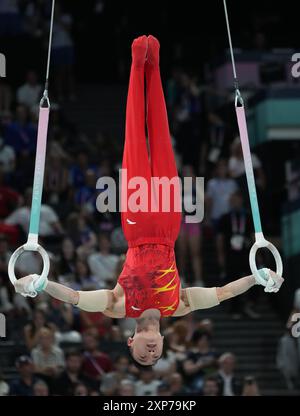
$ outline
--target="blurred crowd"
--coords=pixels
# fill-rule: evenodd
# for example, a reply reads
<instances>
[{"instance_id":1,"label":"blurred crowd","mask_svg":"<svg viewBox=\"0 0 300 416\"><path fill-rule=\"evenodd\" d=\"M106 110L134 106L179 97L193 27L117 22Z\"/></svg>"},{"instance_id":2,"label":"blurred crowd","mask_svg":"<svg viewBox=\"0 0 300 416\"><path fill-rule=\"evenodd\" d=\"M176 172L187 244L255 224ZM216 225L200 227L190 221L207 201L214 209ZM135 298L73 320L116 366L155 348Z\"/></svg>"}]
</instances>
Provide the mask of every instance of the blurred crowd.
<instances>
[{"instance_id":1,"label":"blurred crowd","mask_svg":"<svg viewBox=\"0 0 300 416\"><path fill-rule=\"evenodd\" d=\"M51 316L41 308L35 308L33 319L24 328L23 338L29 353L18 356L15 362L17 373L9 382L5 381L4 375L0 375L0 395L45 396L51 395L96 396L185 396L189 395L206 396L260 396L257 382L253 376L241 377L236 375L237 358L229 351L221 354L213 348L214 329L211 320L202 320L197 323L182 319L165 327L166 344L162 358L154 367L137 367L127 353L114 351L109 354L102 351L102 347L107 339L118 341L121 336L120 331L109 322L102 322L102 328L97 323L82 332L69 331L68 336L74 340L68 343L60 341L66 334ZM78 336L78 348L74 346ZM61 345L70 346L63 349Z\"/></svg>"},{"instance_id":2,"label":"blurred crowd","mask_svg":"<svg viewBox=\"0 0 300 416\"><path fill-rule=\"evenodd\" d=\"M21 35L33 49L28 53L36 55L32 69L23 70L16 82L0 79L0 310L7 318L7 339L20 348L12 363L16 371L12 376L0 372L0 395L118 395L122 396L151 395L181 396L191 394L209 396L260 395L256 379L252 375L242 378L236 375L237 358L229 351L219 351L214 349L214 323L196 316L164 321L162 325L166 346L161 360L152 368L139 368L130 360L125 341L135 328L131 320L115 320L98 313L87 313L53 299L44 294L32 299L15 294L8 278L7 267L10 256L14 249L26 241L29 226L39 103L43 90L41 79L42 58L46 54L50 1L0 1L0 38L13 40ZM91 139L64 115L62 102L76 100L74 36L72 30L73 16L61 10L58 2L56 10L53 37L51 69L53 83L43 198L40 226L40 242L48 251L51 261L49 278L78 290L113 288L122 267L127 247L122 231L118 214L98 213L95 200L102 190L96 188L96 181L103 176L113 176L117 181L122 153L122 140L109 140L100 132ZM175 65L165 87L171 133L181 176L205 176L205 220L200 224L188 224L183 221L177 247L178 268L184 285L209 286L213 284L222 285L234 279L250 274L248 252L253 240L253 231L242 152L232 109L232 94L215 89L209 72L202 77ZM233 319L258 319L260 315L256 307L259 297L255 287L251 292L229 303L228 310ZM259 156L252 154L263 218L272 218L268 201L268 181ZM25 252L16 263L17 277L41 272L41 258L34 252ZM204 257L205 239L213 241L215 248L214 269L210 270ZM95 1L95 16L100 19L105 2ZM127 72L127 58L119 61L119 75ZM268 259L262 255L258 257L258 266L264 267ZM195 197L196 188L191 195L184 196L191 200ZM274 225L265 221L271 234Z\"/></svg>"}]
</instances>

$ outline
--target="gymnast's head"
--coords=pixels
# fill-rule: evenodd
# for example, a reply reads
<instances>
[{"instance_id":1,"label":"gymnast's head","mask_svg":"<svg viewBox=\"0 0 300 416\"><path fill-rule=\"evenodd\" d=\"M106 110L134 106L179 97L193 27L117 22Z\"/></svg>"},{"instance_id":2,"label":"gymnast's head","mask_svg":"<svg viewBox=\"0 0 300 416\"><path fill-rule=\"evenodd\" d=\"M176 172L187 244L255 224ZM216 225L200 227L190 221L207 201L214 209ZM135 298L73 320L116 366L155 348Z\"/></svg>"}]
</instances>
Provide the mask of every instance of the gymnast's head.
<instances>
[{"instance_id":1,"label":"gymnast's head","mask_svg":"<svg viewBox=\"0 0 300 416\"><path fill-rule=\"evenodd\" d=\"M158 361L162 354L163 350L163 343L164 337L160 333L160 326L159 322L160 318L160 314L158 310L152 309L148 309L142 313L141 317L136 320L136 326L134 334L128 338L127 343L131 355L137 364L144 366L152 366Z\"/></svg>"}]
</instances>

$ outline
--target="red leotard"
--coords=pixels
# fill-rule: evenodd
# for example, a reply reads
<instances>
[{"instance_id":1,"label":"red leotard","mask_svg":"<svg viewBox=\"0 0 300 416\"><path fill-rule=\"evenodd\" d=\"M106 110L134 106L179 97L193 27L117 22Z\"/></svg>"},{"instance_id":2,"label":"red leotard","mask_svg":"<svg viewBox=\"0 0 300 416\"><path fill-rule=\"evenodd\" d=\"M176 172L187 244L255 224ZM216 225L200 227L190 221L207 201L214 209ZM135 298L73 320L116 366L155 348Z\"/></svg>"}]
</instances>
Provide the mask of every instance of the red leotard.
<instances>
[{"instance_id":1,"label":"red leotard","mask_svg":"<svg viewBox=\"0 0 300 416\"><path fill-rule=\"evenodd\" d=\"M175 204L181 208L181 196L179 187L174 187L170 193L170 212L162 212L162 203L159 204L158 212L133 212L129 209L121 214L122 222L122 227L129 246L124 267L118 281L125 293L126 316L136 318L146 309L155 308L159 309L162 316L169 316L173 314L178 306L180 294L180 281L177 270L174 249L174 245L179 232L181 219L181 212L176 212ZM122 169L126 169L127 181L136 176L142 177L148 182L148 201L152 201L150 184L153 177L175 178L175 184L179 183L177 170L170 137L166 108L160 75L159 67L158 63L139 65L132 63L130 77L126 113L126 130ZM121 201L123 210L131 195L136 189L124 189L125 184L122 179ZM150 157L148 153L145 131L145 99L144 80L146 73L146 82L147 124ZM167 196L160 194L161 199Z\"/></svg>"},{"instance_id":2,"label":"red leotard","mask_svg":"<svg viewBox=\"0 0 300 416\"><path fill-rule=\"evenodd\" d=\"M126 317L137 318L144 310L154 308L159 310L164 317L173 315L178 306L180 294L180 280L178 274L173 248L166 245L150 244L146 244L129 249L126 257L126 261L118 282L124 290L125 296Z\"/></svg>"}]
</instances>

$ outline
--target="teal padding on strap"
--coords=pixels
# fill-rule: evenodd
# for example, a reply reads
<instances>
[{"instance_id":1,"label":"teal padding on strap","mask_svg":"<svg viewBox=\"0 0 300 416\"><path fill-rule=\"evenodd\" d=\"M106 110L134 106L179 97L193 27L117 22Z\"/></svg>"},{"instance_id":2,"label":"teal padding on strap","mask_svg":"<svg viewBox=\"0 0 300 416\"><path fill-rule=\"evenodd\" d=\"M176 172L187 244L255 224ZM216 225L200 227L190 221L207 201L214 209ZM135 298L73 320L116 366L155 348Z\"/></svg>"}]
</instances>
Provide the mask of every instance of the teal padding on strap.
<instances>
[{"instance_id":1,"label":"teal padding on strap","mask_svg":"<svg viewBox=\"0 0 300 416\"><path fill-rule=\"evenodd\" d=\"M262 232L261 218L260 215L258 203L257 194L255 185L254 181L253 172L252 170L252 176L250 172L245 172L247 173L248 185L249 195L253 219L255 231L257 233Z\"/></svg>"},{"instance_id":2,"label":"teal padding on strap","mask_svg":"<svg viewBox=\"0 0 300 416\"><path fill-rule=\"evenodd\" d=\"M41 208L42 190L42 186L43 184L41 180L41 184L36 188L34 187L34 191L32 198L32 204L31 209L30 222L29 233L32 234L38 235L39 231L40 215Z\"/></svg>"}]
</instances>

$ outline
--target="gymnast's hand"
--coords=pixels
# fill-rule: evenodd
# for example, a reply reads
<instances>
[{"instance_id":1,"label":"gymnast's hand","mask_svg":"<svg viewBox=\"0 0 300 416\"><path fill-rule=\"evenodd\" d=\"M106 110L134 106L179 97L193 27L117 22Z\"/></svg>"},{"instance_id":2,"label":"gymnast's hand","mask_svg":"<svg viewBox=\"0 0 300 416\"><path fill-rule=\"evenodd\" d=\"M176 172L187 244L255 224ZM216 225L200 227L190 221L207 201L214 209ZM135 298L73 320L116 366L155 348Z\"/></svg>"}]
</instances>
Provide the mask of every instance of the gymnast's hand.
<instances>
[{"instance_id":1,"label":"gymnast's hand","mask_svg":"<svg viewBox=\"0 0 300 416\"><path fill-rule=\"evenodd\" d=\"M31 293L35 291L34 285L37 280L40 277L36 274L33 274L26 276L17 280L14 286L15 287L15 291L23 296L30 296Z\"/></svg>"},{"instance_id":2,"label":"gymnast's hand","mask_svg":"<svg viewBox=\"0 0 300 416\"><path fill-rule=\"evenodd\" d=\"M274 292L274 294L278 292L281 286L284 281L284 279L271 270L266 268L264 268L259 270L260 277L264 280L264 283L256 281L258 283L256 284L261 284L265 287L264 291L270 293Z\"/></svg>"}]
</instances>

